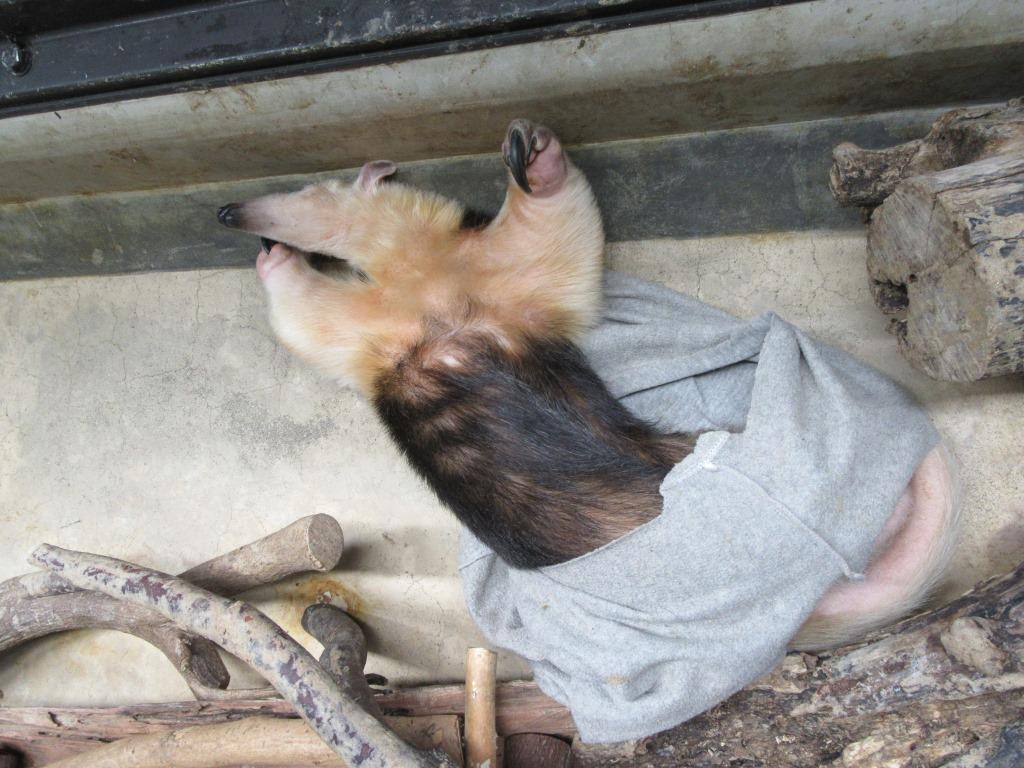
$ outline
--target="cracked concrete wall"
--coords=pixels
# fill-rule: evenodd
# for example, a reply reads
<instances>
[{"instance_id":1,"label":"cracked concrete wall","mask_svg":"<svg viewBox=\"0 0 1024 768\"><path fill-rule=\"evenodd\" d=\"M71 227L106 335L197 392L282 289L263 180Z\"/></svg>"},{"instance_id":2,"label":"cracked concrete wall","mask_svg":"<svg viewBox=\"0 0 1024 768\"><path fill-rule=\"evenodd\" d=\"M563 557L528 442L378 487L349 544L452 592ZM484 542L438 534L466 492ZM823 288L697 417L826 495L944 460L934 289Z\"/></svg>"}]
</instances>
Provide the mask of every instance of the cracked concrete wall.
<instances>
[{"instance_id":1,"label":"cracked concrete wall","mask_svg":"<svg viewBox=\"0 0 1024 768\"><path fill-rule=\"evenodd\" d=\"M314 511L334 515L346 529L347 551L339 571L255 591L249 596L315 651L319 649L298 625L302 610L311 600L343 598L368 628L373 652L368 667L400 683L462 679L464 648L481 640L466 613L454 568L457 542L454 522L400 458L366 403L298 362L276 344L268 327L261 288L253 270L221 270L0 283L0 579L29 570L22 560L39 541L121 556L171 571L183 569ZM946 592L951 595L1016 562L1024 550L1024 448L1024 383L1016 377L965 385L933 382L905 364L867 292L863 235L819 232L617 243L609 248L611 266L671 285L743 317L771 309L888 372L923 399L963 466L965 531ZM4 705L118 703L188 698L188 691L163 657L140 641L108 632L78 632L33 643L0 659L0 685ZM499 672L507 677L525 674L524 663L503 653ZM239 669L241 685L258 682Z\"/></svg>"}]
</instances>

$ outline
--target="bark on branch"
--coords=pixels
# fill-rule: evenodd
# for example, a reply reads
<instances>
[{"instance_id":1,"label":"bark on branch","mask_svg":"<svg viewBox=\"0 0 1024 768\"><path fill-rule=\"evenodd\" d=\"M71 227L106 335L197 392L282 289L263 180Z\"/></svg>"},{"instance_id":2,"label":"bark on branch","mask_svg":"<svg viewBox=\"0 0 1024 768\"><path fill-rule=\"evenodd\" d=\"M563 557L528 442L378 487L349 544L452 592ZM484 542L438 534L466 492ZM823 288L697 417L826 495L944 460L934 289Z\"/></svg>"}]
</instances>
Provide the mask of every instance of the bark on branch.
<instances>
[{"instance_id":1,"label":"bark on branch","mask_svg":"<svg viewBox=\"0 0 1024 768\"><path fill-rule=\"evenodd\" d=\"M222 598L178 578L111 558L70 551L43 544L31 554L31 561L52 571L79 588L96 590L113 597L155 610L181 628L223 647L262 674L296 709L306 722L344 761L367 768L386 768L396 766L454 766L447 756L439 752L424 753L409 746L349 698L308 652L261 612L241 601Z\"/></svg>"},{"instance_id":2,"label":"bark on branch","mask_svg":"<svg viewBox=\"0 0 1024 768\"><path fill-rule=\"evenodd\" d=\"M154 645L169 659L197 698L205 699L253 696L254 692L226 691L229 675L214 645L208 641L188 634L149 608L126 603L95 592L78 590L61 578L49 573L32 573L0 583L0 654L32 639L58 632L77 629L111 629L134 635ZM230 596L257 586L274 582L299 572L332 570L340 559L344 544L341 528L334 518L320 514L302 518L267 536L187 570L179 577L216 593Z\"/></svg>"}]
</instances>

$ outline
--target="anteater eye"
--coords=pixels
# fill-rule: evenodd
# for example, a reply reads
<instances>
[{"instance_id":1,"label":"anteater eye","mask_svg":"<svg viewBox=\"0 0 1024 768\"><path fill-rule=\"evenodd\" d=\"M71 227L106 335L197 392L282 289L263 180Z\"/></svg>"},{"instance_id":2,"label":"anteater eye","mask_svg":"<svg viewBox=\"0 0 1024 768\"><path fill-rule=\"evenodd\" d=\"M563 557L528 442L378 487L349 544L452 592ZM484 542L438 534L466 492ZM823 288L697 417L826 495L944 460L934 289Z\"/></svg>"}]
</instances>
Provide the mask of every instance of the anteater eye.
<instances>
[{"instance_id":1,"label":"anteater eye","mask_svg":"<svg viewBox=\"0 0 1024 768\"><path fill-rule=\"evenodd\" d=\"M317 253L304 254L308 264L321 274L339 280L358 280L362 282L370 282L366 273L352 265L348 260Z\"/></svg>"}]
</instances>

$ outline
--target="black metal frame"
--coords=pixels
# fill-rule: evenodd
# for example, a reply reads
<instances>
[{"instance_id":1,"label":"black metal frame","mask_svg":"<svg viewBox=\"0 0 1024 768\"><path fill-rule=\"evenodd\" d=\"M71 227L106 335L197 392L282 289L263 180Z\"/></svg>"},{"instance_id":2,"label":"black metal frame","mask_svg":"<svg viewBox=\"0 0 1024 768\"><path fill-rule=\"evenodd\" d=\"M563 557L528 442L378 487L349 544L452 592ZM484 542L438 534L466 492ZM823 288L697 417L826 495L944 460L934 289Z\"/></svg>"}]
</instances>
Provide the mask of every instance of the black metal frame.
<instances>
[{"instance_id":1,"label":"black metal frame","mask_svg":"<svg viewBox=\"0 0 1024 768\"><path fill-rule=\"evenodd\" d=\"M101 4L67 0L0 0L0 41L0 62L21 61L19 74L8 64L0 68L0 117L55 110L162 93L195 90L556 38L586 35L623 28L745 11L808 0L692 0L670 3L653 0L455 0L440 3L421 0L380 0L373 2L330 0L225 0L187 3L180 0L110 0Z\"/></svg>"}]
</instances>

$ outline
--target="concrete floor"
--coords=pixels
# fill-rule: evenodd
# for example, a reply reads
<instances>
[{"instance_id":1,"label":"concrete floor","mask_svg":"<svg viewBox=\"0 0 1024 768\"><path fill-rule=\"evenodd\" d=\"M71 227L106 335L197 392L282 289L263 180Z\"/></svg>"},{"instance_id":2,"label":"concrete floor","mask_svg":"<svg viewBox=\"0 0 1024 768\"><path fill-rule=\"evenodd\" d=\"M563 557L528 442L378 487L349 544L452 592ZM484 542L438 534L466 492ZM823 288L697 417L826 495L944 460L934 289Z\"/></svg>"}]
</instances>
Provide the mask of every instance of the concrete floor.
<instances>
[{"instance_id":1,"label":"concrete floor","mask_svg":"<svg viewBox=\"0 0 1024 768\"><path fill-rule=\"evenodd\" d=\"M368 627L373 649L368 668L401 683L460 679L465 646L481 642L465 611L454 569L457 537L453 520L405 465L364 402L293 360L272 338L254 270L222 270L0 283L0 579L25 572L24 556L40 541L115 555L170 571L182 569L316 511L334 515L344 526L348 549L338 572L252 593L253 600L315 651L316 643L299 629L301 610L320 594L342 595ZM865 242L858 234L812 233L621 243L610 247L611 266L662 282L741 316L772 310L882 369L914 391L928 407L963 467L964 537L946 592L949 596L1016 563L1024 553L1024 381L1013 377L960 386L930 381L903 362L868 294L864 272ZM112 633L82 632L40 641L0 658L0 687L3 705L120 703L188 698L188 691L163 657L140 641ZM499 672L507 677L525 674L524 664L505 654ZM240 673L237 683L255 684L253 677Z\"/></svg>"}]
</instances>

